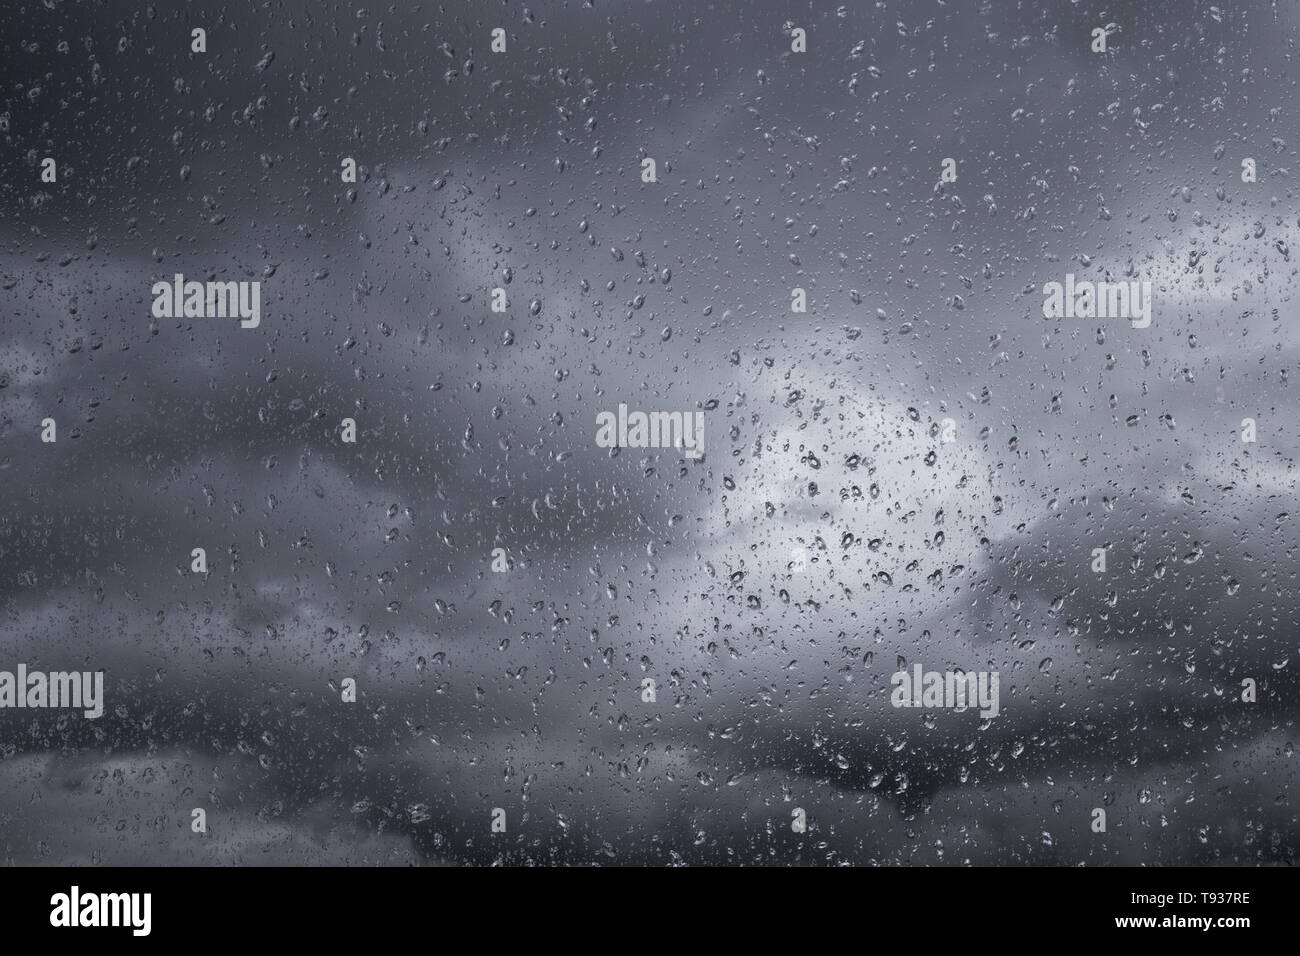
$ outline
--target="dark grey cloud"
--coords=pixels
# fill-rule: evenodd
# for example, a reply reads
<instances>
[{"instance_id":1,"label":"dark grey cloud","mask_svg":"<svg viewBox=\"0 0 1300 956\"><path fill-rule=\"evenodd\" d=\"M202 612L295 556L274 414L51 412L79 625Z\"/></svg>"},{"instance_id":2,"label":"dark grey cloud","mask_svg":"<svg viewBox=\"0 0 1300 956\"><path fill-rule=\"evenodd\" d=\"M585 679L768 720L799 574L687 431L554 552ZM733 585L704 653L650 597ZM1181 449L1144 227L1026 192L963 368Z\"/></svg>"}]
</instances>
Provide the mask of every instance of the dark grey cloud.
<instances>
[{"instance_id":1,"label":"dark grey cloud","mask_svg":"<svg viewBox=\"0 0 1300 956\"><path fill-rule=\"evenodd\" d=\"M1294 10L1278 5L917 2L865 6L693 3L444 4L415 9L322 5L26 4L0 14L6 80L0 98L0 277L7 305L0 341L0 580L4 662L105 670L109 711L97 722L53 712L4 711L4 857L16 863L1293 863L1296 456L1292 390L1300 343L1288 317L1296 283ZM901 663L1002 673L1000 716L892 709L889 678ZM1041 287L1067 273L1152 281L1155 322L1043 318ZM262 281L262 324L150 317L150 285L174 275ZM595 415L620 403L648 410L706 410L705 457L595 446ZM1089 52L1090 30L1110 23L1111 52ZM789 53L789 26L808 29L809 53ZM194 806L208 808L209 837L188 832ZM208 29L208 54L189 54L191 27ZM488 52L489 29L508 29L508 54ZM641 156L657 158L659 183L640 183ZM189 549L202 546L211 573L189 573ZM790 314L791 287L808 290L809 313ZM355 187L338 180L343 156L362 168ZM1241 678L1258 680L1258 704L1238 701ZM39 181L45 155L59 159L59 183ZM59 421L57 445L37 439L43 417ZM507 809L508 833L489 833L491 808ZM338 702L343 677L358 680L358 703ZM357 419L358 444L338 441L343 417ZM1108 574L1091 573L1092 548L1108 548ZM958 160L958 182L939 184L942 158ZM1108 808L1108 834L1087 829L1096 806ZM505 548L513 570L491 573L492 548ZM509 293L504 316L487 308L493 286ZM810 833L790 832L792 808L807 810ZM657 704L639 701L642 677L658 681ZM1259 182L1240 182L1243 157L1258 161ZM1238 439L1244 417L1257 420L1258 443Z\"/></svg>"}]
</instances>

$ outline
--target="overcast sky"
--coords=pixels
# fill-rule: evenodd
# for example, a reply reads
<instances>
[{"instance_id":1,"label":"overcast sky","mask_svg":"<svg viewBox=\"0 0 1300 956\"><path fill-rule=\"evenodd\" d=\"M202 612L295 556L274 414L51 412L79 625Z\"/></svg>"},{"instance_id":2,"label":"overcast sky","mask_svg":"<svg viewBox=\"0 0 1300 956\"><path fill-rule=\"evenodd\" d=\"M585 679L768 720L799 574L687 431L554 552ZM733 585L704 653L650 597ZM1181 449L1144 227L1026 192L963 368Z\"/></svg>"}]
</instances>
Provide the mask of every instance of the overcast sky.
<instances>
[{"instance_id":1,"label":"overcast sky","mask_svg":"<svg viewBox=\"0 0 1300 956\"><path fill-rule=\"evenodd\" d=\"M4 81L0 111L0 488L0 669L104 670L107 712L0 710L0 858L15 863L1158 864L1296 862L1297 522L1297 112L1295 3L729 2L461 3L379 6L24 2L0 11ZM1000 672L999 715L891 707L891 675L912 668ZM1043 317L1043 285L1066 277L1151 282L1154 320ZM596 446L596 414L618 408L705 413L704 453ZM260 280L262 322L151 316L154 281ZM189 572L194 547L206 549L209 574ZM191 809L206 809L208 834L191 833ZM791 28L807 30L807 53L791 53ZM191 53L192 28L207 29L207 53ZM506 53L489 51L493 27L507 30ZM356 185L340 181L345 156L361 169ZM490 311L492 288L507 290L507 313ZM1107 53L1091 52L1093 28L1107 28ZM492 573L492 549L505 549L511 570Z\"/></svg>"}]
</instances>

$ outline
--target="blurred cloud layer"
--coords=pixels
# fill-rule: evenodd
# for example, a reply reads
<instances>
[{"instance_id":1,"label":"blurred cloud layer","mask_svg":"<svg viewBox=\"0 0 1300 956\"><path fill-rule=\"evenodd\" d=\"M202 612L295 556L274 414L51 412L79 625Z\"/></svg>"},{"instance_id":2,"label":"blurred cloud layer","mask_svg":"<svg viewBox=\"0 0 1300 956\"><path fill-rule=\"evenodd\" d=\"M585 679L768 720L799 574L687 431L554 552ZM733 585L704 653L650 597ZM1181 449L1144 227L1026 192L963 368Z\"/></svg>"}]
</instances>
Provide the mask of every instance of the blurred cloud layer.
<instances>
[{"instance_id":1,"label":"blurred cloud layer","mask_svg":"<svg viewBox=\"0 0 1300 956\"><path fill-rule=\"evenodd\" d=\"M1297 633L1297 279L1295 4L916 2L817 4L660 2L456 3L405 9L317 3L186 5L47 2L2 11L0 384L0 667L104 670L108 709L99 721L60 711L0 710L0 858L13 863L1294 864ZM891 708L890 675L914 666L1001 672L1000 715ZM1154 323L1043 317L1041 287L1066 276L1152 281ZM705 412L705 456L596 446L595 414L618 408ZM262 321L152 318L150 286L174 276L261 282ZM1089 51L1091 29L1109 25L1109 53ZM207 808L209 834L190 833L191 808ZM206 548L210 573L189 573L193 547ZM207 54L190 53L191 28L207 29ZM362 169L355 186L339 181L344 156ZM507 810L507 833L489 833L491 808ZM789 52L793 26L807 30L808 53ZM790 313L793 287L807 289L808 313ZM58 160L58 183L41 183L43 157ZM659 182L641 183L641 158L655 158ZM357 420L356 445L339 441L342 418ZM40 443L44 417L58 421L58 443ZM512 570L491 573L492 549L505 549ZM1258 681L1258 703L1240 702L1242 679ZM508 31L507 53L487 49L496 26ZM1108 832L1089 831L1094 807L1107 809ZM791 833L791 809L806 811L809 833ZM489 310L492 288L507 290L507 313ZM958 182L939 183L945 157L957 160ZM1093 548L1107 548L1107 573L1091 572Z\"/></svg>"}]
</instances>

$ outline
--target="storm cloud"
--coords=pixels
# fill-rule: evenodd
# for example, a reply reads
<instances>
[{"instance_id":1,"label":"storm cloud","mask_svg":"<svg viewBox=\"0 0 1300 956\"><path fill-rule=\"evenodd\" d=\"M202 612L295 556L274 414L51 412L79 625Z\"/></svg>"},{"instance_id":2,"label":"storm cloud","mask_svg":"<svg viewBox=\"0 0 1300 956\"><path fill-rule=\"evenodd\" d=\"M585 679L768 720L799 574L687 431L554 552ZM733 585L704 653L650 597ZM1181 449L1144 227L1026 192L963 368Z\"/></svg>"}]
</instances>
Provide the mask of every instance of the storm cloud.
<instances>
[{"instance_id":1,"label":"storm cloud","mask_svg":"<svg viewBox=\"0 0 1300 956\"><path fill-rule=\"evenodd\" d=\"M1295 273L1296 5L1182 2L538 3L168 5L51 2L0 10L5 79L0 108L0 488L0 669L103 670L107 704L100 720L53 710L0 710L0 842L5 862L66 864L1087 864L1294 863L1297 594ZM911 668L1001 672L999 716L891 707L890 675ZM1065 277L1152 283L1153 322L1044 316L1042 288ZM260 281L261 320L153 317L150 287L179 273L198 281ZM619 408L705 414L705 451L597 446L596 415ZM192 809L206 809L208 833L191 833ZM191 572L191 549L205 549L208 573Z\"/></svg>"}]
</instances>

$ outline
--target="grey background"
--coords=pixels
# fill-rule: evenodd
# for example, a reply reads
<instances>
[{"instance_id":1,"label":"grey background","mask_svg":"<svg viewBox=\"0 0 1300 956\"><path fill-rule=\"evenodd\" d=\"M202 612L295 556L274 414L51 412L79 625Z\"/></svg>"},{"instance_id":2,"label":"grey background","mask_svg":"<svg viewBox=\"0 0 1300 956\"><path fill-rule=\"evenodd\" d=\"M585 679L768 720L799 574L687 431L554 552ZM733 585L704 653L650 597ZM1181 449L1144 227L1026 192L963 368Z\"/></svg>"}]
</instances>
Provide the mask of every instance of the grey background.
<instances>
[{"instance_id":1,"label":"grey background","mask_svg":"<svg viewBox=\"0 0 1300 956\"><path fill-rule=\"evenodd\" d=\"M96 722L66 712L0 711L0 843L5 863L1293 864L1297 641L1295 191L1297 3L642 2L442 4L23 2L2 5L0 436L0 667L105 670L108 712ZM1001 715L983 726L975 714L891 708L890 674L914 665L1001 671ZM1041 285L1070 273L1152 280L1154 323L1042 318ZM595 446L595 414L623 403L644 410L706 410L705 457ZM150 318L151 284L173 276L262 281L262 322ZM1090 53L1090 29L1108 24L1110 52ZM958 160L959 182L938 188L942 158ZM343 156L363 167L355 188L339 182ZM191 548L207 549L210 574L189 574ZM790 54L789 26L808 30L808 53ZM1109 573L1090 573L1091 549L1109 547ZM809 313L790 314L791 287L808 289ZM209 834L190 833L190 808L207 808ZM506 548L513 570L490 573L491 548ZM659 183L640 183L641 156L657 159ZM1243 676L1259 681L1258 704L1238 701ZM208 54L189 53L192 27L207 28ZM58 184L40 183L42 157L58 159ZM489 833L490 808L507 810L508 833ZM357 419L357 445L339 442L341 418ZM494 26L508 30L507 54L487 50ZM342 678L358 680L359 702L339 703ZM496 285L511 297L507 315L488 311ZM58 444L38 440L43 417L58 420ZM1258 420L1258 444L1238 440L1245 416ZM658 703L640 703L642 677L658 681ZM1110 815L1106 835L1088 830L1096 806ZM1257 160L1259 182L1239 181L1244 156ZM815 559L803 574L789 568L800 545ZM790 832L792 808L806 810L810 832ZM942 418L958 423L953 444L935 437Z\"/></svg>"}]
</instances>

